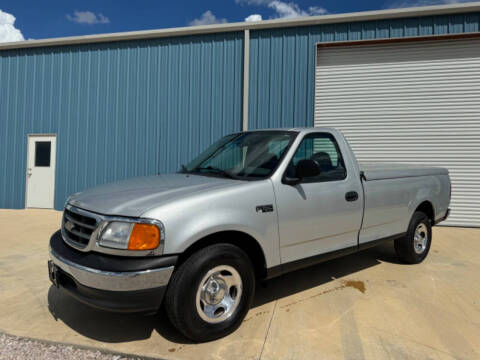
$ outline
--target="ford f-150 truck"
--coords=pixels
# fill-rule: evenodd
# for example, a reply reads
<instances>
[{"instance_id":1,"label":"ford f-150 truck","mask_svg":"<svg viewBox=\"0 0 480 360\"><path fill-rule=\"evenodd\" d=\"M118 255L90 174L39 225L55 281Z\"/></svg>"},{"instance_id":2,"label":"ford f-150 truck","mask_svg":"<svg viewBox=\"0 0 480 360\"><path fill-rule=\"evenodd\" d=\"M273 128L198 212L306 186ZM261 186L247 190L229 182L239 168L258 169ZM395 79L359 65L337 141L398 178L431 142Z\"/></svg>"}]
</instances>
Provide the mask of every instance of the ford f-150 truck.
<instances>
[{"instance_id":1,"label":"ford f-150 truck","mask_svg":"<svg viewBox=\"0 0 480 360\"><path fill-rule=\"evenodd\" d=\"M61 229L50 238L49 276L53 283L84 303L102 309L126 312L155 312L163 305L170 320L181 333L195 341L207 341L221 337L235 330L245 317L254 297L255 283L297 269L364 249L392 239L396 252L402 261L413 264L421 262L428 254L432 239L432 226L448 217L451 188L447 169L395 164L359 164L341 131L327 128L249 131L231 134L217 141L187 165L182 165L178 173L137 178L100 186L71 196L65 206Z\"/></svg>"}]
</instances>

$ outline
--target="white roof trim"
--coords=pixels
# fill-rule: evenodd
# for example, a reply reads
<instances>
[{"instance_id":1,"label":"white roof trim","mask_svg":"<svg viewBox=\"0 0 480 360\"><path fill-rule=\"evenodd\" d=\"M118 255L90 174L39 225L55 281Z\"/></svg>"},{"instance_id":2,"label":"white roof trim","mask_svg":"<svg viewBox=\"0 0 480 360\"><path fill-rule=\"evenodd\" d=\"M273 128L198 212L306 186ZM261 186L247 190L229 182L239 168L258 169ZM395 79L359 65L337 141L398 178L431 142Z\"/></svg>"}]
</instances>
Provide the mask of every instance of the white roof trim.
<instances>
[{"instance_id":1,"label":"white roof trim","mask_svg":"<svg viewBox=\"0 0 480 360\"><path fill-rule=\"evenodd\" d=\"M6 43L0 44L0 50L37 47L106 42L146 39L225 32L242 31L248 29L253 30L314 25L387 19L410 17L425 16L448 14L455 14L480 11L480 2L471 2L458 4L406 8L338 14L315 16L291 19L282 19L268 20L256 22L246 22L199 26L173 28L104 34L45 39Z\"/></svg>"}]
</instances>

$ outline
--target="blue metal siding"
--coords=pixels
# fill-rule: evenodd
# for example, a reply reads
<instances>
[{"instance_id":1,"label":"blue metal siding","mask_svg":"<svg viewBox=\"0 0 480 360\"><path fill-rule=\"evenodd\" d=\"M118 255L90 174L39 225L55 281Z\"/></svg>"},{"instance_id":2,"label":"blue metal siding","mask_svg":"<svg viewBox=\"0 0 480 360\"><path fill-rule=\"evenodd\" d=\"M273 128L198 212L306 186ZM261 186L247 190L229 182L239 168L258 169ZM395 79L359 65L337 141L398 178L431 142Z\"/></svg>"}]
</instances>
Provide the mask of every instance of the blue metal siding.
<instances>
[{"instance_id":1,"label":"blue metal siding","mask_svg":"<svg viewBox=\"0 0 480 360\"><path fill-rule=\"evenodd\" d=\"M323 42L378 39L479 32L480 14L473 14L435 16L337 24L269 30L251 31L250 40L249 108L249 129L261 128L313 126L314 98L314 71L316 43Z\"/></svg>"},{"instance_id":2,"label":"blue metal siding","mask_svg":"<svg viewBox=\"0 0 480 360\"><path fill-rule=\"evenodd\" d=\"M27 134L52 133L57 134L57 157L55 207L60 210L68 194L99 184L134 176L173 171L220 136L242 129L243 32L72 46L0 51L0 185L0 208L23 208L25 204L25 185ZM313 125L315 43L324 42L436 35L479 32L480 14L471 14L385 20L266 30L252 30L250 36L249 129Z\"/></svg>"},{"instance_id":3,"label":"blue metal siding","mask_svg":"<svg viewBox=\"0 0 480 360\"><path fill-rule=\"evenodd\" d=\"M55 208L61 209L68 195L95 185L129 177L176 171L181 163L185 163L219 137L241 129L242 109L243 32L151 40L4 51L0 53L0 159L0 208L23 208L25 204L25 185L27 134L52 133L57 135L57 152Z\"/></svg>"}]
</instances>

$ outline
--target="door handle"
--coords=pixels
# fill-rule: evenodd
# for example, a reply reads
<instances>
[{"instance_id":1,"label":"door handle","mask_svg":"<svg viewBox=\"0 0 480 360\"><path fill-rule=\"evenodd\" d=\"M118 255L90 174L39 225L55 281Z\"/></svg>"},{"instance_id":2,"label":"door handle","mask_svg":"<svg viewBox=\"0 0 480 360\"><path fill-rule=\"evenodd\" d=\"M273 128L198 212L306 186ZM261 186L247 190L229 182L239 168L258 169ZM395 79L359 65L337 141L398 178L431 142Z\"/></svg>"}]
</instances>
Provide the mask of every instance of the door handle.
<instances>
[{"instance_id":1,"label":"door handle","mask_svg":"<svg viewBox=\"0 0 480 360\"><path fill-rule=\"evenodd\" d=\"M355 191L350 191L345 194L345 197L346 201L353 202L351 201L356 201L358 198L359 197L357 192Z\"/></svg>"}]
</instances>

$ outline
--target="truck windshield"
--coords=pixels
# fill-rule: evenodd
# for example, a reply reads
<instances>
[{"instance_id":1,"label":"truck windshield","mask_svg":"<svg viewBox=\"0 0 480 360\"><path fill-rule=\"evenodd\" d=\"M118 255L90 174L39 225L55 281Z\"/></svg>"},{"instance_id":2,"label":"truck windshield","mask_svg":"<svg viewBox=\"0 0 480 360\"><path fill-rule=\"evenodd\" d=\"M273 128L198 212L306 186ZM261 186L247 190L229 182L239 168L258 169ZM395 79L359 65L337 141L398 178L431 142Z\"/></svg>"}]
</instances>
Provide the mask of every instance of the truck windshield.
<instances>
[{"instance_id":1,"label":"truck windshield","mask_svg":"<svg viewBox=\"0 0 480 360\"><path fill-rule=\"evenodd\" d=\"M257 132L249 132L229 135L222 138L208 148L196 158L187 165L182 167L181 173L192 173L209 176L217 176L238 179L263 179L269 177L277 167L286 152L298 133L291 131L259 131Z\"/></svg>"}]
</instances>

